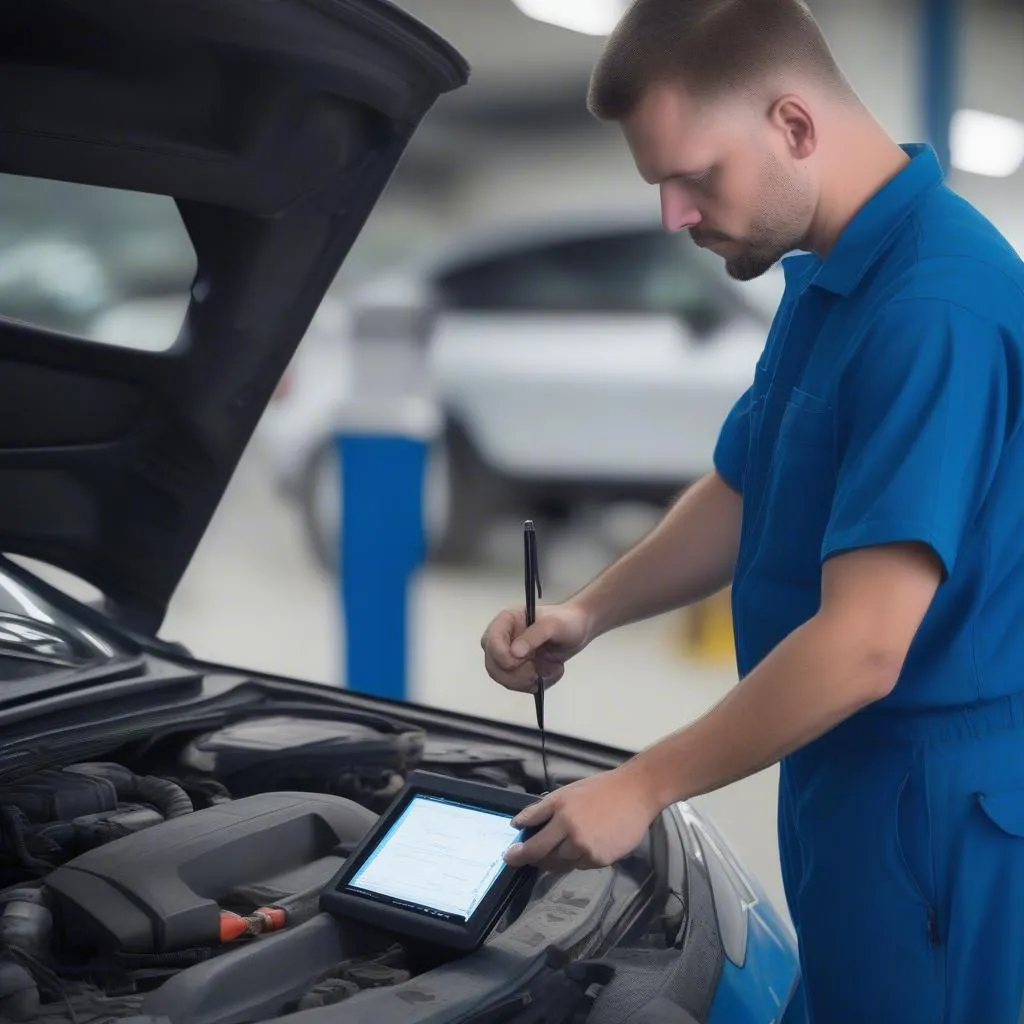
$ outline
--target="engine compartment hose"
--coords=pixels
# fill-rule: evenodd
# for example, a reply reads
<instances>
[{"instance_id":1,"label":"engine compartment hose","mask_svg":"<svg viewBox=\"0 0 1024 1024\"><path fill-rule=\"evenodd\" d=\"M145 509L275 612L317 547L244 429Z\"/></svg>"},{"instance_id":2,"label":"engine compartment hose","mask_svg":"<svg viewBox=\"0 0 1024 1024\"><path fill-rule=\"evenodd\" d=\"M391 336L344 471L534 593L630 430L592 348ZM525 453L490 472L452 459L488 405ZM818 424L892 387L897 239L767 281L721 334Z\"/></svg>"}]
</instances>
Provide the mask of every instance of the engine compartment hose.
<instances>
[{"instance_id":1,"label":"engine compartment hose","mask_svg":"<svg viewBox=\"0 0 1024 1024\"><path fill-rule=\"evenodd\" d=\"M120 794L127 798L134 798L153 805L167 820L193 813L193 804L187 793L175 783L168 780L152 776L134 776L126 788L128 792Z\"/></svg>"},{"instance_id":2,"label":"engine compartment hose","mask_svg":"<svg viewBox=\"0 0 1024 1024\"><path fill-rule=\"evenodd\" d=\"M255 936L280 930L287 924L288 914L282 907L262 907L246 915L240 915L230 911L221 911L219 936L222 943L232 942L244 936Z\"/></svg>"},{"instance_id":3,"label":"engine compartment hose","mask_svg":"<svg viewBox=\"0 0 1024 1024\"><path fill-rule=\"evenodd\" d=\"M4 847L27 869L42 874L47 874L53 870L53 865L42 859L35 856L29 849L25 836L25 817L17 807L5 805L0 807L0 847Z\"/></svg>"},{"instance_id":4,"label":"engine compartment hose","mask_svg":"<svg viewBox=\"0 0 1024 1024\"><path fill-rule=\"evenodd\" d=\"M0 959L0 1020L19 1022L35 1020L41 1013L39 989L32 975L24 966L8 959Z\"/></svg>"},{"instance_id":5,"label":"engine compartment hose","mask_svg":"<svg viewBox=\"0 0 1024 1024\"><path fill-rule=\"evenodd\" d=\"M105 780L112 785L120 803L139 802L149 804L157 809L165 819L180 817L193 812L192 801L182 787L169 780L152 776L139 776L122 765L111 762L85 762L68 767L67 772Z\"/></svg>"},{"instance_id":6,"label":"engine compartment hose","mask_svg":"<svg viewBox=\"0 0 1024 1024\"><path fill-rule=\"evenodd\" d=\"M40 901L20 900L12 900L4 908L0 918L0 948L23 951L33 956L41 956L50 950L53 927L53 917L49 908Z\"/></svg>"},{"instance_id":7,"label":"engine compartment hose","mask_svg":"<svg viewBox=\"0 0 1024 1024\"><path fill-rule=\"evenodd\" d=\"M312 889L296 894L280 901L275 909L279 909L285 913L287 922L294 926L303 923L317 916L320 912L320 898L324 889L324 885L319 885Z\"/></svg>"},{"instance_id":8,"label":"engine compartment hose","mask_svg":"<svg viewBox=\"0 0 1024 1024\"><path fill-rule=\"evenodd\" d=\"M115 953L113 958L119 966L131 970L160 969L182 969L197 965L211 959L214 950L204 947L156 953L131 953L121 952Z\"/></svg>"},{"instance_id":9,"label":"engine compartment hose","mask_svg":"<svg viewBox=\"0 0 1024 1024\"><path fill-rule=\"evenodd\" d=\"M39 905L49 906L48 894L45 888L45 884L41 879L34 882L27 882L19 887L0 891L0 909L13 902L24 902Z\"/></svg>"}]
</instances>

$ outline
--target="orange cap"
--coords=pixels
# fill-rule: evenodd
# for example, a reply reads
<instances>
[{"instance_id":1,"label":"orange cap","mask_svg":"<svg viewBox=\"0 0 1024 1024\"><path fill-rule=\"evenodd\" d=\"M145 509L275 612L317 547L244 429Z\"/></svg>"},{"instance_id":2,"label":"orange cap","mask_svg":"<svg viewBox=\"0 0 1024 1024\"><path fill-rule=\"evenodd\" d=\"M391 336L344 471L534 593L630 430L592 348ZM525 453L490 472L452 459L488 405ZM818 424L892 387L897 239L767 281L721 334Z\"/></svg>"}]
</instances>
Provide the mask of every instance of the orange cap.
<instances>
[{"instance_id":1,"label":"orange cap","mask_svg":"<svg viewBox=\"0 0 1024 1024\"><path fill-rule=\"evenodd\" d=\"M219 937L221 942L231 942L247 932L247 924L244 918L232 912L223 910L220 912Z\"/></svg>"}]
</instances>

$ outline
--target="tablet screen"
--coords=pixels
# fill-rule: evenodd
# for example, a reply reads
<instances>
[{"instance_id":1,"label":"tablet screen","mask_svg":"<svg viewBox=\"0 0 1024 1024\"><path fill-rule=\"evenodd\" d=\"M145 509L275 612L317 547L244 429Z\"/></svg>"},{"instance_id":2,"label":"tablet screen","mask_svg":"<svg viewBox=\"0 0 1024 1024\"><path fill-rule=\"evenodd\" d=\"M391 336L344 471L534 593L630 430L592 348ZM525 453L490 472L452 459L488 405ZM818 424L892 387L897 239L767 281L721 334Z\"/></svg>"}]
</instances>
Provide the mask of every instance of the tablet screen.
<instances>
[{"instance_id":1,"label":"tablet screen","mask_svg":"<svg viewBox=\"0 0 1024 1024\"><path fill-rule=\"evenodd\" d=\"M513 814L492 811L441 797L416 795L348 883L348 888L380 898L398 902L435 914L466 920L471 917L505 867L503 856L509 846L521 839L524 833L512 827Z\"/></svg>"}]
</instances>

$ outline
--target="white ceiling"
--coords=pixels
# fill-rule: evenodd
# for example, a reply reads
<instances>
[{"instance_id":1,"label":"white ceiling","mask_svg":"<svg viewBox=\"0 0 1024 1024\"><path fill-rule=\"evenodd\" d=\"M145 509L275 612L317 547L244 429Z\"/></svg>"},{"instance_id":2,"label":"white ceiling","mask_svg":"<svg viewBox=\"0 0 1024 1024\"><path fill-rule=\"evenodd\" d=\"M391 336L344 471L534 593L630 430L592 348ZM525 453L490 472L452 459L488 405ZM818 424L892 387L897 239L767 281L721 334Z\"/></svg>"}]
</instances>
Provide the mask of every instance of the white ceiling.
<instances>
[{"instance_id":1,"label":"white ceiling","mask_svg":"<svg viewBox=\"0 0 1024 1024\"><path fill-rule=\"evenodd\" d=\"M516 99L532 104L552 94L584 89L603 40L543 24L523 15L510 0L398 0L398 5L439 33L460 50L473 69L469 85L445 100L445 107L498 103L502 106Z\"/></svg>"},{"instance_id":2,"label":"white ceiling","mask_svg":"<svg viewBox=\"0 0 1024 1024\"><path fill-rule=\"evenodd\" d=\"M511 0L394 0L397 4L456 45L473 67L469 85L446 98L441 106L445 117L520 106L536 109L547 104L562 105L583 104L589 74L604 40L540 23L522 14ZM1006 19L1005 25L1016 27L1022 6L1021 0L964 0L962 32L971 18L981 15ZM827 33L834 21L849 26L849 13L860 5L852 0L808 0ZM887 0L893 15L900 9L907 15L921 10L920 0Z\"/></svg>"},{"instance_id":3,"label":"white ceiling","mask_svg":"<svg viewBox=\"0 0 1024 1024\"><path fill-rule=\"evenodd\" d=\"M522 13L511 0L393 0L400 6L446 38L462 52L473 69L469 85L444 101L445 112L455 115L494 106L506 107L519 103L530 106L553 101L568 104L573 99L582 106L591 69L604 40L535 21ZM813 11L823 13L852 0L808 0ZM1018 0L970 0L974 3L1003 2L1014 3ZM895 3L914 3L918 0L891 0Z\"/></svg>"}]
</instances>

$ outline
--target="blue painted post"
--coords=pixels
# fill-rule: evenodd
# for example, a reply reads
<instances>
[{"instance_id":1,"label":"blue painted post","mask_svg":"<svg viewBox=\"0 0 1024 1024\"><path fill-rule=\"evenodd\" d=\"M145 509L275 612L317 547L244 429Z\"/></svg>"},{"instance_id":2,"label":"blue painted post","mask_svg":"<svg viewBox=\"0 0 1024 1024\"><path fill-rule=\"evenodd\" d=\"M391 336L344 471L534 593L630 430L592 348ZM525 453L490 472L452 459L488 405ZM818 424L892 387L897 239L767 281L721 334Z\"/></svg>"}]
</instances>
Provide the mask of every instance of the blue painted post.
<instances>
[{"instance_id":1,"label":"blue painted post","mask_svg":"<svg viewBox=\"0 0 1024 1024\"><path fill-rule=\"evenodd\" d=\"M921 29L921 72L922 110L926 137L935 149L944 170L948 172L950 165L950 128L956 105L958 70L958 0L920 0Z\"/></svg>"},{"instance_id":2,"label":"blue painted post","mask_svg":"<svg viewBox=\"0 0 1024 1024\"><path fill-rule=\"evenodd\" d=\"M345 685L354 691L394 699L406 699L408 667L408 593L412 576L425 559L425 544L422 513L422 496L428 439L410 434L353 430L343 430L335 437L342 484L338 578L345 634Z\"/></svg>"}]
</instances>

